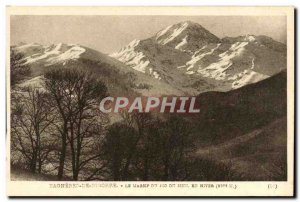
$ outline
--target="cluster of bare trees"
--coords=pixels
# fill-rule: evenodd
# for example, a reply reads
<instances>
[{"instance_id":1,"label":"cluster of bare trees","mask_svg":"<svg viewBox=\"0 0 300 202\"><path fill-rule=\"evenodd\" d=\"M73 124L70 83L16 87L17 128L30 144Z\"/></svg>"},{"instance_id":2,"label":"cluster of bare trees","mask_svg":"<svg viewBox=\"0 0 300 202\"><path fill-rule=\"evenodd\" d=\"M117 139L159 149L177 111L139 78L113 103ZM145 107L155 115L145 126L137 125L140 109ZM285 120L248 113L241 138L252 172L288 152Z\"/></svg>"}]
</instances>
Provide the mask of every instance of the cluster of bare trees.
<instances>
[{"instance_id":1,"label":"cluster of bare trees","mask_svg":"<svg viewBox=\"0 0 300 202\"><path fill-rule=\"evenodd\" d=\"M87 73L74 66L69 68L54 68L45 74L43 79L43 86L38 88L33 86L13 89L11 121L12 143L12 149L16 154L14 159L21 159L26 168L34 172L49 171L49 166L53 170L57 170L57 175L58 179L63 179L65 171L72 174L72 179L77 180L81 170L86 169L86 165L99 157L99 154L95 154L96 145L95 140L101 131L104 123L108 119L97 112L99 100L106 96L107 90L104 84L96 79L89 73Z\"/></svg>"},{"instance_id":2,"label":"cluster of bare trees","mask_svg":"<svg viewBox=\"0 0 300 202\"><path fill-rule=\"evenodd\" d=\"M46 140L45 134L50 134L49 127L54 117L51 113L53 109L46 107L48 102L47 98L47 94L43 92L33 90L30 88L25 88L23 93L17 94L13 96L12 103L13 109L11 115L11 119L12 125L11 129L12 134L12 148L16 151L22 154L24 160L31 172L41 172L42 166L53 147L54 144L49 136Z\"/></svg>"},{"instance_id":3,"label":"cluster of bare trees","mask_svg":"<svg viewBox=\"0 0 300 202\"><path fill-rule=\"evenodd\" d=\"M77 180L79 172L86 163L98 157L98 155L92 157L88 154L87 159L83 160L79 159L84 155L84 148L92 147L93 141L93 135L96 135L101 129L103 119L98 116L97 109L99 101L105 97L107 92L106 86L100 81L98 81L90 75L73 67L69 69L56 69L52 70L45 75L45 87L51 96L57 109L57 111L61 120L60 123L55 125L60 134L61 144L61 148L59 160L58 177L60 180L63 176L65 162L68 143L70 147L72 171L74 180Z\"/></svg>"}]
</instances>

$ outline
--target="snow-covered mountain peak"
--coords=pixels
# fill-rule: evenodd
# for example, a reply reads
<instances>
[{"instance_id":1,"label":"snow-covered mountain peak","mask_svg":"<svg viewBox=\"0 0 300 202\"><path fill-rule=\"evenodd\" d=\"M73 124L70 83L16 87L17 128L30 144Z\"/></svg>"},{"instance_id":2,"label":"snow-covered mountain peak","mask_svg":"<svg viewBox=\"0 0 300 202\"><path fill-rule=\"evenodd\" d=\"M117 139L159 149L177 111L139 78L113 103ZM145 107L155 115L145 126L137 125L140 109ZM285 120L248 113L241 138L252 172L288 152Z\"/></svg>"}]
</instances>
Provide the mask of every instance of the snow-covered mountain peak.
<instances>
[{"instance_id":1,"label":"snow-covered mountain peak","mask_svg":"<svg viewBox=\"0 0 300 202\"><path fill-rule=\"evenodd\" d=\"M153 38L154 42L163 45L187 52L193 52L203 46L208 44L209 43L217 43L221 40L217 37L211 33L199 24L191 21L184 21L167 27L158 32Z\"/></svg>"},{"instance_id":2,"label":"snow-covered mountain peak","mask_svg":"<svg viewBox=\"0 0 300 202\"><path fill-rule=\"evenodd\" d=\"M157 34L155 38L156 38L157 43L164 45L170 42L180 35L188 26L189 24L186 22L182 23L180 23L175 25L169 26L166 28L162 30Z\"/></svg>"},{"instance_id":3,"label":"snow-covered mountain peak","mask_svg":"<svg viewBox=\"0 0 300 202\"><path fill-rule=\"evenodd\" d=\"M160 43L167 44L162 42L164 42L163 39L164 37L168 37L173 36L174 38L178 36L183 31L188 28L190 29L194 28L195 29L204 29L201 25L191 21L184 21L179 23L171 25L170 25L165 28L161 30L155 35L155 38L159 44Z\"/></svg>"},{"instance_id":4,"label":"snow-covered mountain peak","mask_svg":"<svg viewBox=\"0 0 300 202\"><path fill-rule=\"evenodd\" d=\"M132 41L127 45L122 48L117 52L115 52L109 55L110 57L117 58L121 58L124 63L124 59L126 58L125 54L126 56L126 53L134 51L135 47L137 47L139 45L140 41L140 40L135 39ZM121 56L125 56L125 58L123 57Z\"/></svg>"}]
</instances>

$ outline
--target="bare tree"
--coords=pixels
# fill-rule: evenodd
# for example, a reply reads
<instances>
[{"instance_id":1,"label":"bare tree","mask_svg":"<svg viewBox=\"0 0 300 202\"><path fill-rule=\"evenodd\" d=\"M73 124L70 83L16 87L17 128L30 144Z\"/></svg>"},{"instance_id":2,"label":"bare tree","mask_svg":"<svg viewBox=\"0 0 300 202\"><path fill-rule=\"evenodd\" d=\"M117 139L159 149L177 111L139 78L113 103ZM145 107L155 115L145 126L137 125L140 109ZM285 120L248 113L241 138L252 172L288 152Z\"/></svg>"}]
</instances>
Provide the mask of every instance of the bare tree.
<instances>
[{"instance_id":1,"label":"bare tree","mask_svg":"<svg viewBox=\"0 0 300 202\"><path fill-rule=\"evenodd\" d=\"M61 179L63 175L67 148L67 143L69 143L71 152L71 160L73 176L73 180L78 180L79 171L89 162L99 157L99 155L87 157L88 158L81 161L82 151L89 146L93 134L95 134L95 127L100 127L104 117L99 117L99 113L95 113L98 108L99 100L106 96L107 90L104 84L93 77L91 73L87 73L72 65L70 68L56 68L45 74L45 87L49 92L53 99L56 107L61 117L62 122L63 123L57 126L61 135L61 147L58 174L58 179Z\"/></svg>"},{"instance_id":2,"label":"bare tree","mask_svg":"<svg viewBox=\"0 0 300 202\"><path fill-rule=\"evenodd\" d=\"M127 180L129 176L129 171L128 173L129 166L133 156L133 152L132 149L134 145L138 135L135 129L125 124L117 123L110 126L104 140L103 145L103 158L107 161L107 165L110 171L110 175L113 180ZM131 158L128 157L131 156Z\"/></svg>"},{"instance_id":3,"label":"bare tree","mask_svg":"<svg viewBox=\"0 0 300 202\"><path fill-rule=\"evenodd\" d=\"M127 180L128 175L129 167L132 162L132 159L136 153L138 148L138 145L141 141L145 133L146 128L151 125L152 121L152 118L150 114L144 113L140 113L136 111L131 112L130 115L127 111L123 111L121 114L125 123L129 126L135 128L137 132L137 136L134 140L130 147L130 151L128 154L126 163L123 172L123 179Z\"/></svg>"},{"instance_id":4,"label":"bare tree","mask_svg":"<svg viewBox=\"0 0 300 202\"><path fill-rule=\"evenodd\" d=\"M190 152L194 150L193 140L191 137L192 132L190 128L188 123L182 119L178 117L172 116L166 122L162 123L160 129L162 148L162 160L164 169L163 180L178 180L182 178L180 170L184 169L185 162L189 159Z\"/></svg>"},{"instance_id":5,"label":"bare tree","mask_svg":"<svg viewBox=\"0 0 300 202\"><path fill-rule=\"evenodd\" d=\"M43 92L31 87L22 89L24 90L18 93L16 101L18 102L12 103L12 115L11 119L12 131L12 149L18 151L18 154L23 156L28 165L26 166L32 171L30 172L36 173L36 168L40 174L41 172L43 163L44 163L52 149L53 144L50 137L47 137L48 131L51 124L53 122L52 109L48 104L48 95L44 92Z\"/></svg>"}]
</instances>

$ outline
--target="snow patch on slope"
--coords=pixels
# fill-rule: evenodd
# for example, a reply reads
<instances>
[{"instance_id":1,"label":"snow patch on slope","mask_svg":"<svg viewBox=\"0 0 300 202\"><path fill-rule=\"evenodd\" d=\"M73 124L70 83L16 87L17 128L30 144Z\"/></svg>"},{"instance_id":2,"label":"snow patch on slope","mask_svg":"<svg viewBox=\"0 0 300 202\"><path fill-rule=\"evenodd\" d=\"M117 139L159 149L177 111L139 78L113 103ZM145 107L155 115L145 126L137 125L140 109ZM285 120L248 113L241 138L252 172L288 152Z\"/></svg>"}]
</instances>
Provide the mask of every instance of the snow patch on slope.
<instances>
[{"instance_id":1,"label":"snow patch on slope","mask_svg":"<svg viewBox=\"0 0 300 202\"><path fill-rule=\"evenodd\" d=\"M73 46L73 47L69 49L61 54L58 54L57 56L49 58L50 59L46 60L52 64L63 62L70 60L78 59L82 53L84 53L86 50L84 48L77 46Z\"/></svg>"},{"instance_id":2,"label":"snow patch on slope","mask_svg":"<svg viewBox=\"0 0 300 202\"><path fill-rule=\"evenodd\" d=\"M24 59L26 59L25 65L26 64L28 64L36 62L43 59L47 58L52 55L56 55L60 54L60 50L62 45L62 43L57 44L52 50L50 47L51 46L46 47L44 52L40 54L35 54L30 56Z\"/></svg>"},{"instance_id":3,"label":"snow patch on slope","mask_svg":"<svg viewBox=\"0 0 300 202\"><path fill-rule=\"evenodd\" d=\"M149 68L149 71L150 75L151 75L155 78L159 80L161 80L161 78L159 74L155 71L154 72L153 68Z\"/></svg>"},{"instance_id":4,"label":"snow patch on slope","mask_svg":"<svg viewBox=\"0 0 300 202\"><path fill-rule=\"evenodd\" d=\"M161 35L158 38L157 42L160 44L164 45L168 43L174 39L180 34L188 27L188 23L186 22L184 23L179 27L175 29L174 29L172 33L166 36L165 37L166 33L166 32ZM162 39L159 39L160 38Z\"/></svg>"},{"instance_id":5,"label":"snow patch on slope","mask_svg":"<svg viewBox=\"0 0 300 202\"><path fill-rule=\"evenodd\" d=\"M46 65L50 65L61 62L66 62L64 61L78 59L82 53L86 51L85 49L79 46L75 45L65 45L70 48L65 51L61 50L63 45L64 44L60 43L56 45L46 46L44 47L40 45L39 46L43 47L44 51L45 52L33 54L32 55L25 58L26 60L27 61L23 64L30 64L46 59ZM29 45L26 45L22 46L17 48L18 50L30 47Z\"/></svg>"},{"instance_id":6,"label":"snow patch on slope","mask_svg":"<svg viewBox=\"0 0 300 202\"><path fill-rule=\"evenodd\" d=\"M123 47L120 51L110 54L109 56L116 58L120 58L120 60L122 60L126 61L127 60L127 56L126 58L128 52L133 51L134 51L134 49L140 42L140 40L134 40L130 42L127 46Z\"/></svg>"},{"instance_id":7,"label":"snow patch on slope","mask_svg":"<svg viewBox=\"0 0 300 202\"><path fill-rule=\"evenodd\" d=\"M226 72L226 71L232 64L232 59L237 56L239 55L244 51L244 47L249 43L247 42L238 42L233 44L232 45L228 50L223 53L219 54L220 60L216 62L211 64L208 66L204 68L199 67L198 71L197 72L203 76L205 77L217 79L215 80L225 80L228 76Z\"/></svg>"},{"instance_id":8,"label":"snow patch on slope","mask_svg":"<svg viewBox=\"0 0 300 202\"><path fill-rule=\"evenodd\" d=\"M145 55L141 52L131 52L131 53L126 56L126 57L129 56L129 61L125 62L126 64L130 66L134 69L141 72L145 73L146 72L146 68L149 64L151 62L147 60L143 60L144 57L145 59Z\"/></svg>"},{"instance_id":9,"label":"snow patch on slope","mask_svg":"<svg viewBox=\"0 0 300 202\"><path fill-rule=\"evenodd\" d=\"M113 57L129 66L138 71L145 73L150 61L148 61L145 55L141 52L135 50L135 47L139 45L140 41L141 40L133 40L133 41L128 44L128 45L124 47L118 52L110 54L109 56Z\"/></svg>"},{"instance_id":10,"label":"snow patch on slope","mask_svg":"<svg viewBox=\"0 0 300 202\"><path fill-rule=\"evenodd\" d=\"M171 24L170 26L169 26L157 33L156 38L157 41L158 39L158 38L165 34L172 26Z\"/></svg>"},{"instance_id":11,"label":"snow patch on slope","mask_svg":"<svg viewBox=\"0 0 300 202\"><path fill-rule=\"evenodd\" d=\"M190 75L196 73L193 71L187 71L186 74Z\"/></svg>"},{"instance_id":12,"label":"snow patch on slope","mask_svg":"<svg viewBox=\"0 0 300 202\"><path fill-rule=\"evenodd\" d=\"M256 72L251 70L244 70L243 72L239 74L234 76L235 80L232 84L232 88L235 89L239 88L248 84L255 83L264 79L268 78L269 76L262 74ZM232 79L231 77L230 79Z\"/></svg>"},{"instance_id":13,"label":"snow patch on slope","mask_svg":"<svg viewBox=\"0 0 300 202\"><path fill-rule=\"evenodd\" d=\"M178 45L176 45L175 49L177 49L181 50L181 47L185 45L186 43L187 45L187 37L186 35Z\"/></svg>"},{"instance_id":14,"label":"snow patch on slope","mask_svg":"<svg viewBox=\"0 0 300 202\"><path fill-rule=\"evenodd\" d=\"M244 40L250 42L252 42L256 40L255 36L251 35L246 35Z\"/></svg>"},{"instance_id":15,"label":"snow patch on slope","mask_svg":"<svg viewBox=\"0 0 300 202\"><path fill-rule=\"evenodd\" d=\"M187 74L193 74L196 72L190 70L193 69L198 62L202 60L201 59L208 55L213 54L215 50L217 50L221 44L217 44L216 47L213 48L207 52L205 52L201 54L198 53L208 47L206 46L204 46L200 49L194 53L191 59L191 60L188 61L185 65L177 67L177 68L181 68L183 67L187 68L186 71L187 69Z\"/></svg>"}]
</instances>

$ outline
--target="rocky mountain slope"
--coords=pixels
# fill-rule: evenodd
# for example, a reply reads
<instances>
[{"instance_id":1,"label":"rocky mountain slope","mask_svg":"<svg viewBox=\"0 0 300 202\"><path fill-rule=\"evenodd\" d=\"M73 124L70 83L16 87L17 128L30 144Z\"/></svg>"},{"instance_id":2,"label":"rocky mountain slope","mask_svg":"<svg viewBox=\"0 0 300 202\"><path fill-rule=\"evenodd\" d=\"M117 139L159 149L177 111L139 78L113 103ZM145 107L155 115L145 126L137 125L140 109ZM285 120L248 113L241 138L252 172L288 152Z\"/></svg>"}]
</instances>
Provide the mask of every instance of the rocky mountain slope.
<instances>
[{"instance_id":1,"label":"rocky mountain slope","mask_svg":"<svg viewBox=\"0 0 300 202\"><path fill-rule=\"evenodd\" d=\"M158 80L162 80L167 83L192 93L212 90L223 91L239 88L245 85L265 79L277 73L286 68L286 45L265 36L257 36L251 35L236 37L227 37L220 39L211 33L199 24L188 21L172 25L167 27L148 39L142 40L134 40L117 52L110 54L110 56L115 58L132 68L136 70L149 75Z\"/></svg>"},{"instance_id":2,"label":"rocky mountain slope","mask_svg":"<svg viewBox=\"0 0 300 202\"><path fill-rule=\"evenodd\" d=\"M215 143L216 141L221 142L228 140L247 133L271 123L277 119L286 116L287 111L287 78L286 71L283 71L269 78L259 82L242 87L238 89L227 92L209 92L198 95L198 102L201 103L201 113L199 113L198 126L203 127L198 130L203 132L202 133L206 135L208 139ZM215 136L220 134L220 137Z\"/></svg>"}]
</instances>

